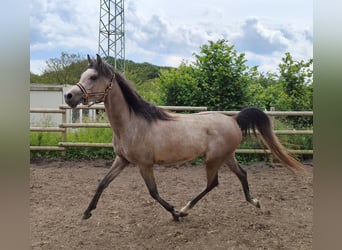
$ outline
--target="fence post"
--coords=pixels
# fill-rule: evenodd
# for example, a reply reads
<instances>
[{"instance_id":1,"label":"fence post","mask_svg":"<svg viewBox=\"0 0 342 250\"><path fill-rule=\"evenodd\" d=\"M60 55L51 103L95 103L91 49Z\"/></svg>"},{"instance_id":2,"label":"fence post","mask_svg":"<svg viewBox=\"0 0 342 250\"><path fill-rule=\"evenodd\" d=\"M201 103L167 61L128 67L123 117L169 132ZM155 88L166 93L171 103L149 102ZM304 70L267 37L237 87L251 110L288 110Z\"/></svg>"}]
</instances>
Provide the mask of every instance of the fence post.
<instances>
[{"instance_id":1,"label":"fence post","mask_svg":"<svg viewBox=\"0 0 342 250\"><path fill-rule=\"evenodd\" d=\"M276 116L272 115L270 117L271 127L273 131L275 127L275 117ZM270 107L270 111L275 111L275 107Z\"/></svg>"},{"instance_id":2,"label":"fence post","mask_svg":"<svg viewBox=\"0 0 342 250\"><path fill-rule=\"evenodd\" d=\"M64 111L62 114L62 124L65 124L67 121L67 109L65 109L60 106L59 109L60 109ZM65 127L63 132L62 133L62 142L66 142L67 140L67 128ZM62 155L65 156L66 152L66 149L62 151Z\"/></svg>"},{"instance_id":3,"label":"fence post","mask_svg":"<svg viewBox=\"0 0 342 250\"><path fill-rule=\"evenodd\" d=\"M270 116L271 128L274 132L275 124L275 117L276 116L272 115ZM269 153L266 157L268 157L268 158L272 165L274 165L275 164L274 159ZM275 111L275 107L270 107L270 111L272 112Z\"/></svg>"}]
</instances>

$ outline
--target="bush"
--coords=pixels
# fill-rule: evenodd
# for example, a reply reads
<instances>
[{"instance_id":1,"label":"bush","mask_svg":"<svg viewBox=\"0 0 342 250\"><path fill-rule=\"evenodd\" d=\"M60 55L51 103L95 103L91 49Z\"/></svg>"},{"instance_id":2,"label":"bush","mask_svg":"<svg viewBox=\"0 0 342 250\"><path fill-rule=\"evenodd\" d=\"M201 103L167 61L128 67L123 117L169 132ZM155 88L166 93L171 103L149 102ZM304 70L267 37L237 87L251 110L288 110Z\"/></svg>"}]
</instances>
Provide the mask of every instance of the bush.
<instances>
[{"instance_id":1,"label":"bush","mask_svg":"<svg viewBox=\"0 0 342 250\"><path fill-rule=\"evenodd\" d=\"M167 71L162 71L161 75L159 79L163 96L164 105L206 106L210 110L239 110L247 104L247 85L250 80L250 70L246 63L245 54L240 54L235 50L233 45L229 45L227 41L223 40L215 42L209 41L209 45L203 45L199 54L193 54L196 58L195 62L189 65L182 63L178 69L174 69Z\"/></svg>"}]
</instances>

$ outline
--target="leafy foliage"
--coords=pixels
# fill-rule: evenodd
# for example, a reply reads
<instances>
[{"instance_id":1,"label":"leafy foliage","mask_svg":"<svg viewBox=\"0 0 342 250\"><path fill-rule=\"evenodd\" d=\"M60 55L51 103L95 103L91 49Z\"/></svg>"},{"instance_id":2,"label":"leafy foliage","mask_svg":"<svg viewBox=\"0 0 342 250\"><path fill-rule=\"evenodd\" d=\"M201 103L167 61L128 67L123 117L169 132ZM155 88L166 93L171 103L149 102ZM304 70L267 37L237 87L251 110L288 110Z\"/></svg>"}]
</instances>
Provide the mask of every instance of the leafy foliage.
<instances>
[{"instance_id":1,"label":"leafy foliage","mask_svg":"<svg viewBox=\"0 0 342 250\"><path fill-rule=\"evenodd\" d=\"M185 63L181 64L179 68L167 72L163 71L160 79L160 83L164 94L163 99L166 105L186 105L207 106L209 110L233 110L240 109L246 105L247 87L250 72L248 66L245 65L246 61L244 54L238 54L233 45L228 45L228 42L224 40L218 40L217 42L209 41L209 45L203 45L199 54L194 54L196 60L193 64L187 65Z\"/></svg>"},{"instance_id":2,"label":"leafy foliage","mask_svg":"<svg viewBox=\"0 0 342 250\"><path fill-rule=\"evenodd\" d=\"M228 45L227 41L223 40L218 40L217 42L209 41L209 45L203 45L201 48L200 54L194 54L196 58L195 67L199 70L197 78L200 87L205 94L207 106L211 110L232 110L241 109L245 104L248 79L248 66L246 64L245 54L238 54L233 45Z\"/></svg>"},{"instance_id":3,"label":"leafy foliage","mask_svg":"<svg viewBox=\"0 0 342 250\"><path fill-rule=\"evenodd\" d=\"M280 71L279 82L283 87L283 91L286 95L286 98L280 100L280 104L283 106L283 110L292 110L296 111L305 110L313 110L313 93L312 78L313 74L312 67L313 60L311 58L308 62L300 61L294 61L290 53L286 53L284 57L282 58L282 62L279 66ZM301 128L309 126L312 126L313 121L312 117L307 118L299 117L291 117L290 120L295 128Z\"/></svg>"},{"instance_id":4,"label":"leafy foliage","mask_svg":"<svg viewBox=\"0 0 342 250\"><path fill-rule=\"evenodd\" d=\"M53 58L46 61L47 68L43 72L42 76L38 76L31 73L31 77L30 82L33 83L39 83L62 84L70 84L78 82L81 74L86 67L87 63L84 59L83 61L80 54L69 54L62 52L60 58Z\"/></svg>"},{"instance_id":5,"label":"leafy foliage","mask_svg":"<svg viewBox=\"0 0 342 250\"><path fill-rule=\"evenodd\" d=\"M269 110L272 106L277 110L282 110L278 105L279 98L281 98L282 92L282 86L278 82L274 74L270 73L264 74L258 72L254 68L254 76L250 82L248 88L248 94L247 96L249 105L258 107L264 110Z\"/></svg>"},{"instance_id":6,"label":"leafy foliage","mask_svg":"<svg viewBox=\"0 0 342 250\"><path fill-rule=\"evenodd\" d=\"M313 106L312 95L313 90L312 85L312 78L313 72L311 67L313 62L312 58L308 62L300 61L294 61L290 53L286 53L284 58L282 58L282 62L279 66L280 72L279 81L282 85L283 89L287 96L287 103L283 105L289 110L311 110Z\"/></svg>"},{"instance_id":7,"label":"leafy foliage","mask_svg":"<svg viewBox=\"0 0 342 250\"><path fill-rule=\"evenodd\" d=\"M195 67L188 66L183 62L178 69L172 69L168 71L162 71L159 81L161 85L162 95L162 101L165 105L188 106L202 106L205 95L198 84L196 76L198 71Z\"/></svg>"},{"instance_id":8,"label":"leafy foliage","mask_svg":"<svg viewBox=\"0 0 342 250\"><path fill-rule=\"evenodd\" d=\"M162 95L160 87L158 83L158 79L160 75L162 70L170 70L172 67L163 67L154 65L146 62L142 63L136 63L127 59L126 64L126 68L125 77L131 81L136 87L140 95L145 99L156 104L161 104L161 100L160 96Z\"/></svg>"}]
</instances>

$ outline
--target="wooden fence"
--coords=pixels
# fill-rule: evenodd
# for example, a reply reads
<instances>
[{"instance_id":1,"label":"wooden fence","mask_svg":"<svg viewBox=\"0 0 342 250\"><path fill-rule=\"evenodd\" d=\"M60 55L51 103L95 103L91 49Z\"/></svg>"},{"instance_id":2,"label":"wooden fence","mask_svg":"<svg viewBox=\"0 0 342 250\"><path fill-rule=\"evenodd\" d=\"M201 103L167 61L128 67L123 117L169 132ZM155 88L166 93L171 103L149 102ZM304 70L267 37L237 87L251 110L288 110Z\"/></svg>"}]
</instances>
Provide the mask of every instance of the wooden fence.
<instances>
[{"instance_id":1,"label":"wooden fence","mask_svg":"<svg viewBox=\"0 0 342 250\"><path fill-rule=\"evenodd\" d=\"M44 132L48 133L55 132L60 132L62 135L61 142L58 143L58 146L30 146L31 151L65 151L69 147L112 147L112 143L98 143L76 142L67 142L67 135L68 129L83 128L110 128L109 123L67 123L67 109L71 108L66 105L62 105L57 109L30 109L30 113L57 114L61 114L62 116L61 122L58 127L30 127L30 132ZM170 111L174 111L199 112L204 111L210 113L221 113L232 116L238 113L240 111L207 111L207 107L197 107L175 106L158 106ZM273 123L275 117L301 116L313 116L313 111L267 111L265 112L269 117ZM273 130L278 135L313 135L313 130ZM270 153L269 150L259 149L239 149L235 152L242 154L263 154ZM305 154L313 155L313 149L309 149L307 150L289 150L291 153L300 155ZM90 107L81 105L76 107L76 109L89 109L104 110L104 105L94 105Z\"/></svg>"}]
</instances>

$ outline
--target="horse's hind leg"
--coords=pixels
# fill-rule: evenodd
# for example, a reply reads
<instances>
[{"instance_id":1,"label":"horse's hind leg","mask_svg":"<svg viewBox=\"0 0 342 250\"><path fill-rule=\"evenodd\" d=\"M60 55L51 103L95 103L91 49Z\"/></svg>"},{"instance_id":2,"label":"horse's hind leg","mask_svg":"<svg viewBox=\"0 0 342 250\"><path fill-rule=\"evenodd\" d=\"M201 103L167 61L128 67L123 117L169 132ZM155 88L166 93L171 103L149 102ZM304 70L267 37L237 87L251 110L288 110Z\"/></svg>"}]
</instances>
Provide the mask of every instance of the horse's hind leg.
<instances>
[{"instance_id":1,"label":"horse's hind leg","mask_svg":"<svg viewBox=\"0 0 342 250\"><path fill-rule=\"evenodd\" d=\"M172 214L174 221L179 221L179 216L180 218L179 212L175 210L173 206L161 198L158 192L157 187L154 176L153 170L153 166L139 166L140 172L145 182L149 192L153 199L154 199L160 203L164 208Z\"/></svg>"},{"instance_id":2,"label":"horse's hind leg","mask_svg":"<svg viewBox=\"0 0 342 250\"><path fill-rule=\"evenodd\" d=\"M104 190L110 183L112 181L116 178L119 174L129 163L128 161L123 158L119 156L118 155L113 163L111 168L99 184L96 191L94 196L91 201L88 207L85 211L83 217L83 219L87 219L91 217L91 211L95 209L97 205L99 199L101 195Z\"/></svg>"},{"instance_id":3,"label":"horse's hind leg","mask_svg":"<svg viewBox=\"0 0 342 250\"><path fill-rule=\"evenodd\" d=\"M235 173L239 179L242 185L245 197L248 202L259 208L260 208L260 202L256 199L252 197L250 193L249 186L247 178L247 172L240 166L236 160L234 155L232 155L227 162L227 164L233 173Z\"/></svg>"},{"instance_id":4,"label":"horse's hind leg","mask_svg":"<svg viewBox=\"0 0 342 250\"><path fill-rule=\"evenodd\" d=\"M200 200L208 193L219 184L218 179L218 170L221 165L222 165L222 161L216 160L211 160L206 162L206 163L207 185L205 189L185 206L180 210L180 217L184 217L188 215L187 211L195 206L198 201Z\"/></svg>"}]
</instances>

